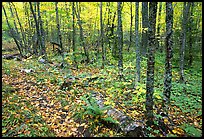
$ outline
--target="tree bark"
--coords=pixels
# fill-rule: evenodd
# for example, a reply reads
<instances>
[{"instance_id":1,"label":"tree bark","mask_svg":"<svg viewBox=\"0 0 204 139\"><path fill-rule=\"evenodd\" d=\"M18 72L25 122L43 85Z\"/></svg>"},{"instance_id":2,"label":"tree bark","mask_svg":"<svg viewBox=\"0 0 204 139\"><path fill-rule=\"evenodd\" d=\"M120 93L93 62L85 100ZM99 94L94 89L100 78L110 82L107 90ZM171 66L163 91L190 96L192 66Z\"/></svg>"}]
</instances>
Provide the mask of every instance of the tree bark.
<instances>
[{"instance_id":1,"label":"tree bark","mask_svg":"<svg viewBox=\"0 0 204 139\"><path fill-rule=\"evenodd\" d=\"M40 35L41 39L41 46L40 50L41 48L40 52L41 50L41 55L44 55L44 58L47 59L46 51L45 44L45 37L44 32L43 25L41 17L40 8L40 2L37 2L38 16L38 20L40 33L41 37Z\"/></svg>"},{"instance_id":2,"label":"tree bark","mask_svg":"<svg viewBox=\"0 0 204 139\"><path fill-rule=\"evenodd\" d=\"M2 3L2 9L3 7L4 14L6 18L7 26L8 24L9 31L11 35L14 40L14 41L16 44L21 56L23 56L21 49L21 48L20 44L19 44L15 34L15 32L12 28L8 20L7 14L5 9Z\"/></svg>"},{"instance_id":3,"label":"tree bark","mask_svg":"<svg viewBox=\"0 0 204 139\"><path fill-rule=\"evenodd\" d=\"M72 46L74 61L74 66L77 67L76 59L75 50L75 17L74 10L75 12L74 2L72 2L72 26L73 30L72 39Z\"/></svg>"},{"instance_id":4,"label":"tree bark","mask_svg":"<svg viewBox=\"0 0 204 139\"><path fill-rule=\"evenodd\" d=\"M116 12L118 11L115 11L113 17L111 27L111 35L110 36L113 43L112 52L112 56L114 57L118 57L117 52L118 52L117 39L115 34L114 36L114 30L116 26L115 25Z\"/></svg>"},{"instance_id":5,"label":"tree bark","mask_svg":"<svg viewBox=\"0 0 204 139\"><path fill-rule=\"evenodd\" d=\"M122 25L121 12L122 8L121 10L121 2L118 2L118 7L117 5L118 11L118 41L119 55L118 63L119 75L119 77L120 81L123 77L123 57L122 53L123 47L123 34Z\"/></svg>"},{"instance_id":6,"label":"tree bark","mask_svg":"<svg viewBox=\"0 0 204 139\"><path fill-rule=\"evenodd\" d=\"M15 7L14 3L12 3L16 16L18 23L19 24L21 33L23 44L22 46L24 47L25 53L27 53L27 47L28 47L26 43L26 39L24 30L23 29L22 25L19 18L18 13Z\"/></svg>"},{"instance_id":7,"label":"tree bark","mask_svg":"<svg viewBox=\"0 0 204 139\"><path fill-rule=\"evenodd\" d=\"M193 38L192 32L193 34L192 29L194 25L193 22L193 14L194 2L191 2L190 16L189 21L190 25L189 26L189 59L188 66L191 67L193 62L193 49L192 51L193 44L193 40L192 36Z\"/></svg>"},{"instance_id":8,"label":"tree bark","mask_svg":"<svg viewBox=\"0 0 204 139\"><path fill-rule=\"evenodd\" d=\"M135 2L135 36L136 34L135 38L136 54L136 73L135 86L136 89L138 82L140 82L140 47L139 43L140 45L139 41L140 43L138 30L139 22L139 2Z\"/></svg>"},{"instance_id":9,"label":"tree bark","mask_svg":"<svg viewBox=\"0 0 204 139\"><path fill-rule=\"evenodd\" d=\"M172 83L172 63L171 63L173 56L172 48L173 46L172 38L173 28L173 11L172 2L166 2L166 41L166 56L165 71L164 84L163 101L163 105L165 113L168 114L168 106L170 103L170 98Z\"/></svg>"},{"instance_id":10,"label":"tree bark","mask_svg":"<svg viewBox=\"0 0 204 139\"><path fill-rule=\"evenodd\" d=\"M108 17L107 26L106 39L107 37L106 41L108 45L109 50L110 48L110 27L111 29L110 25L111 15L110 2L107 3L108 11Z\"/></svg>"},{"instance_id":11,"label":"tree bark","mask_svg":"<svg viewBox=\"0 0 204 139\"><path fill-rule=\"evenodd\" d=\"M159 51L162 52L163 52L163 49L161 43L162 39L161 38L160 32L161 24L160 23L161 17L162 3L161 1L159 4L158 18L158 22L157 33L157 39L158 43L157 41L158 45L157 43L157 49L161 50ZM159 40L159 38L160 38L160 39Z\"/></svg>"},{"instance_id":12,"label":"tree bark","mask_svg":"<svg viewBox=\"0 0 204 139\"><path fill-rule=\"evenodd\" d=\"M180 55L180 81L181 83L185 83L184 70L184 58L185 54L186 38L186 27L188 22L189 12L190 7L190 3L188 2L187 6L185 1L184 3L183 12L182 28L182 38L181 42Z\"/></svg>"},{"instance_id":13,"label":"tree bark","mask_svg":"<svg viewBox=\"0 0 204 139\"><path fill-rule=\"evenodd\" d=\"M90 62L89 55L88 51L85 45L83 32L82 23L80 17L80 6L79 8L77 2L76 5L78 7L77 10L75 9L76 16L78 20L78 22L77 22L79 26L80 30L80 35L81 43L83 47L86 58L86 62L89 63Z\"/></svg>"},{"instance_id":14,"label":"tree bark","mask_svg":"<svg viewBox=\"0 0 204 139\"><path fill-rule=\"evenodd\" d=\"M37 54L38 54L37 47L38 47L37 43L38 45L40 41L40 35L39 26L36 15L34 11L32 6L32 2L29 2L30 6L30 9L33 15L33 16L35 23L37 34L37 40L36 45L34 42L34 53Z\"/></svg>"},{"instance_id":15,"label":"tree bark","mask_svg":"<svg viewBox=\"0 0 204 139\"><path fill-rule=\"evenodd\" d=\"M150 2L149 7L149 19L148 36L148 49L147 69L147 73L146 90L146 109L147 125L150 126L153 124L153 105L154 105L153 101L154 83L154 71L155 57L154 52L155 54L155 32L156 20L157 6L157 2Z\"/></svg>"},{"instance_id":16,"label":"tree bark","mask_svg":"<svg viewBox=\"0 0 204 139\"><path fill-rule=\"evenodd\" d=\"M62 38L60 28L59 18L58 11L58 2L55 2L55 6L56 16L56 21L58 32L59 41L61 52L62 59L63 61L63 66L64 64L64 50L62 44Z\"/></svg>"},{"instance_id":17,"label":"tree bark","mask_svg":"<svg viewBox=\"0 0 204 139\"><path fill-rule=\"evenodd\" d=\"M105 47L103 43L103 36L104 38L103 31L103 23L102 10L102 2L100 2L100 22L101 32L100 36L101 34L101 41L100 45L101 43L102 53L102 68L104 68L105 64Z\"/></svg>"},{"instance_id":18,"label":"tree bark","mask_svg":"<svg viewBox=\"0 0 204 139\"><path fill-rule=\"evenodd\" d=\"M146 56L148 41L148 36L147 32L148 24L148 2L142 2L142 41L141 54L144 56Z\"/></svg>"},{"instance_id":19,"label":"tree bark","mask_svg":"<svg viewBox=\"0 0 204 139\"><path fill-rule=\"evenodd\" d=\"M130 40L128 50L128 53L131 46L132 42L132 26L133 22L132 24L133 20L132 7L132 2L130 2L130 9L131 17L130 30Z\"/></svg>"}]
</instances>

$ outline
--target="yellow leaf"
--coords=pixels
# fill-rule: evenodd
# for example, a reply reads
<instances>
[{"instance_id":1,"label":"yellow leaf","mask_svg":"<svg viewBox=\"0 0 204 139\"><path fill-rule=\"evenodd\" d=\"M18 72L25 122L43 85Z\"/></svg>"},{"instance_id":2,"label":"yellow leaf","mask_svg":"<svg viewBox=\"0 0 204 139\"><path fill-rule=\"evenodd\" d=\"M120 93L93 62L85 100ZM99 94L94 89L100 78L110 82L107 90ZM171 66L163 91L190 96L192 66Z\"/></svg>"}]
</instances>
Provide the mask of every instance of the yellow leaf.
<instances>
[{"instance_id":1,"label":"yellow leaf","mask_svg":"<svg viewBox=\"0 0 204 139\"><path fill-rule=\"evenodd\" d=\"M109 131L110 135L113 135L113 131Z\"/></svg>"},{"instance_id":2,"label":"yellow leaf","mask_svg":"<svg viewBox=\"0 0 204 139\"><path fill-rule=\"evenodd\" d=\"M179 128L176 128L171 131L175 134L180 134L178 135L184 134L184 131L183 130Z\"/></svg>"},{"instance_id":3,"label":"yellow leaf","mask_svg":"<svg viewBox=\"0 0 204 139\"><path fill-rule=\"evenodd\" d=\"M107 105L112 104L108 101L105 101L104 104Z\"/></svg>"},{"instance_id":4,"label":"yellow leaf","mask_svg":"<svg viewBox=\"0 0 204 139\"><path fill-rule=\"evenodd\" d=\"M139 114L135 109L132 113L136 115L138 115Z\"/></svg>"},{"instance_id":5,"label":"yellow leaf","mask_svg":"<svg viewBox=\"0 0 204 139\"><path fill-rule=\"evenodd\" d=\"M165 118L164 121L165 124L168 124L169 122L167 118Z\"/></svg>"},{"instance_id":6,"label":"yellow leaf","mask_svg":"<svg viewBox=\"0 0 204 139\"><path fill-rule=\"evenodd\" d=\"M136 90L131 93L136 94L137 94L137 90Z\"/></svg>"},{"instance_id":7,"label":"yellow leaf","mask_svg":"<svg viewBox=\"0 0 204 139\"><path fill-rule=\"evenodd\" d=\"M85 126L86 124L87 123L83 123L79 126Z\"/></svg>"},{"instance_id":8,"label":"yellow leaf","mask_svg":"<svg viewBox=\"0 0 204 139\"><path fill-rule=\"evenodd\" d=\"M71 128L71 130L75 132L76 130L77 132L77 128Z\"/></svg>"},{"instance_id":9,"label":"yellow leaf","mask_svg":"<svg viewBox=\"0 0 204 139\"><path fill-rule=\"evenodd\" d=\"M114 107L115 107L115 103L113 102L110 104Z\"/></svg>"},{"instance_id":10,"label":"yellow leaf","mask_svg":"<svg viewBox=\"0 0 204 139\"><path fill-rule=\"evenodd\" d=\"M144 92L146 91L142 88L139 88L139 92Z\"/></svg>"},{"instance_id":11,"label":"yellow leaf","mask_svg":"<svg viewBox=\"0 0 204 139\"><path fill-rule=\"evenodd\" d=\"M154 96L158 99L162 99L160 95L156 95Z\"/></svg>"},{"instance_id":12,"label":"yellow leaf","mask_svg":"<svg viewBox=\"0 0 204 139\"><path fill-rule=\"evenodd\" d=\"M34 127L38 127L38 124L33 124Z\"/></svg>"},{"instance_id":13,"label":"yellow leaf","mask_svg":"<svg viewBox=\"0 0 204 139\"><path fill-rule=\"evenodd\" d=\"M66 110L68 110L70 106L68 105L63 108Z\"/></svg>"},{"instance_id":14,"label":"yellow leaf","mask_svg":"<svg viewBox=\"0 0 204 139\"><path fill-rule=\"evenodd\" d=\"M2 134L6 133L7 129L3 129L5 130L2 130Z\"/></svg>"}]
</instances>

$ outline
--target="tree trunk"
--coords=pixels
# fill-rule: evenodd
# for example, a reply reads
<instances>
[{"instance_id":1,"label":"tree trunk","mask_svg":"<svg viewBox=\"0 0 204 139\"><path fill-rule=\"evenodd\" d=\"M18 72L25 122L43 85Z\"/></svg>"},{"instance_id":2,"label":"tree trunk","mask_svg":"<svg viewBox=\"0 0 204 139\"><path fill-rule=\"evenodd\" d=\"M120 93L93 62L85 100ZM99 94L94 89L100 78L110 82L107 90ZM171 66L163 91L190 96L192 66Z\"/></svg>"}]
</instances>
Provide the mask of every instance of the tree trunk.
<instances>
[{"instance_id":1,"label":"tree trunk","mask_svg":"<svg viewBox=\"0 0 204 139\"><path fill-rule=\"evenodd\" d=\"M21 50L23 53L23 45L22 40L19 34L20 34L18 30L15 18L13 12L10 1L9 3L10 11L11 12L11 16L13 19L13 21L16 33L14 34L16 34L16 38L19 42L19 46L20 45L22 49Z\"/></svg>"},{"instance_id":2,"label":"tree trunk","mask_svg":"<svg viewBox=\"0 0 204 139\"><path fill-rule=\"evenodd\" d=\"M28 28L25 28L25 35L28 48L29 52L33 54L32 50L31 52L31 47L28 47L32 45L32 39L31 41L32 35L32 30L30 17L29 10L28 6L29 6L27 2L23 2L24 13L26 18L26 22L25 20L26 24L26 27L28 24Z\"/></svg>"},{"instance_id":3,"label":"tree trunk","mask_svg":"<svg viewBox=\"0 0 204 139\"><path fill-rule=\"evenodd\" d=\"M153 124L153 105L154 105L153 101L154 83L154 71L155 57L154 52L155 54L155 32L156 20L157 6L157 2L150 2L149 7L149 19L148 36L148 53L147 66L147 73L146 90L146 109L147 125L150 126Z\"/></svg>"},{"instance_id":4,"label":"tree trunk","mask_svg":"<svg viewBox=\"0 0 204 139\"><path fill-rule=\"evenodd\" d=\"M103 44L103 36L104 38L103 31L103 23L102 10L102 2L100 2L100 22L101 32L100 36L101 34L101 40L100 38L101 42L100 45L101 43L102 53L102 68L104 68L105 64L105 46Z\"/></svg>"},{"instance_id":5,"label":"tree trunk","mask_svg":"<svg viewBox=\"0 0 204 139\"><path fill-rule=\"evenodd\" d=\"M166 56L165 71L164 84L163 101L163 105L165 113L168 114L168 106L170 103L170 98L172 83L172 63L171 63L173 55L172 50L173 44L172 40L173 26L173 11L172 2L166 2L166 41Z\"/></svg>"},{"instance_id":6,"label":"tree trunk","mask_svg":"<svg viewBox=\"0 0 204 139\"><path fill-rule=\"evenodd\" d=\"M41 36L40 35L41 39L41 55L44 55L44 58L47 59L46 51L45 44L45 37L44 33L43 24L41 17L40 8L40 2L37 2L38 16L38 20L40 32Z\"/></svg>"},{"instance_id":7,"label":"tree trunk","mask_svg":"<svg viewBox=\"0 0 204 139\"><path fill-rule=\"evenodd\" d=\"M77 9L77 11L75 8L75 13L78 20L78 22L77 22L79 26L80 30L80 35L81 43L83 47L86 58L86 62L89 63L90 59L89 58L89 54L87 49L85 45L83 32L82 23L80 17L80 7L77 6L78 5L76 2Z\"/></svg>"},{"instance_id":8,"label":"tree trunk","mask_svg":"<svg viewBox=\"0 0 204 139\"><path fill-rule=\"evenodd\" d=\"M16 37L16 33L15 32L12 28L8 20L8 19L5 8L4 7L2 3L2 9L3 7L4 14L6 18L7 26L8 24L9 31L16 44L21 56L23 56L21 49L21 47Z\"/></svg>"},{"instance_id":9,"label":"tree trunk","mask_svg":"<svg viewBox=\"0 0 204 139\"><path fill-rule=\"evenodd\" d=\"M189 28L189 59L188 66L191 67L193 62L193 52L192 48L193 44L193 40L192 37L193 37L192 33L192 29L194 25L193 22L193 14L194 2L191 2L191 8L189 22L190 23Z\"/></svg>"},{"instance_id":10,"label":"tree trunk","mask_svg":"<svg viewBox=\"0 0 204 139\"><path fill-rule=\"evenodd\" d=\"M72 26L73 30L72 41L72 46L73 54L74 62L74 66L77 67L76 59L75 50L75 17L74 10L75 12L74 2L72 2Z\"/></svg>"},{"instance_id":11,"label":"tree trunk","mask_svg":"<svg viewBox=\"0 0 204 139\"><path fill-rule=\"evenodd\" d=\"M123 77L123 57L122 53L123 47L123 34L122 25L121 12L122 8L121 10L121 2L116 3L119 5L117 6L118 12L118 41L119 55L118 63L119 75L119 76L120 81Z\"/></svg>"},{"instance_id":12,"label":"tree trunk","mask_svg":"<svg viewBox=\"0 0 204 139\"><path fill-rule=\"evenodd\" d=\"M140 48L139 43L140 45L139 41L140 43L139 38L138 28L139 24L139 2L135 2L135 36L136 34L135 38L136 54L136 73L135 86L135 90L139 81L140 83Z\"/></svg>"},{"instance_id":13,"label":"tree trunk","mask_svg":"<svg viewBox=\"0 0 204 139\"><path fill-rule=\"evenodd\" d=\"M38 42L34 43L34 53L37 54L38 54L37 48L41 38L40 35L39 26L36 15L33 9L32 4L33 3L29 2L30 6L30 9L33 15L33 16L35 23L37 34L37 41Z\"/></svg>"},{"instance_id":14,"label":"tree trunk","mask_svg":"<svg viewBox=\"0 0 204 139\"><path fill-rule=\"evenodd\" d=\"M133 20L132 7L132 2L129 3L131 4L130 7L131 5L130 9L131 17L130 30L130 40L128 50L128 53L132 43L132 24Z\"/></svg>"},{"instance_id":15,"label":"tree trunk","mask_svg":"<svg viewBox=\"0 0 204 139\"><path fill-rule=\"evenodd\" d=\"M110 2L107 2L108 12L108 17L107 26L106 39L107 37L106 41L108 45L109 50L111 46L110 45L110 25L111 13L110 6Z\"/></svg>"},{"instance_id":16,"label":"tree trunk","mask_svg":"<svg viewBox=\"0 0 204 139\"><path fill-rule=\"evenodd\" d=\"M69 5L66 3L68 2L65 2L66 14L67 19L65 20L67 20L67 24L69 24L69 20L71 17L69 15L69 10L70 12ZM70 46L69 48L70 44L68 43L72 40L71 39L68 31L67 34L67 40L66 38L68 47L68 52L70 52ZM69 26L67 26L68 28L69 31Z\"/></svg>"},{"instance_id":17,"label":"tree trunk","mask_svg":"<svg viewBox=\"0 0 204 139\"><path fill-rule=\"evenodd\" d=\"M186 2L184 2L183 13L182 28L182 36L180 54L180 81L181 83L185 83L184 72L184 57L185 53L186 39L186 28L188 21L189 13L190 5L189 1L186 7Z\"/></svg>"},{"instance_id":18,"label":"tree trunk","mask_svg":"<svg viewBox=\"0 0 204 139\"><path fill-rule=\"evenodd\" d=\"M159 4L158 18L158 22L157 33L157 49L159 49L161 53L162 51L163 53L163 49L161 43L162 39L161 38L160 32L161 24L160 23L161 17L162 3L161 1ZM159 40L159 38L160 38L160 39Z\"/></svg>"},{"instance_id":19,"label":"tree trunk","mask_svg":"<svg viewBox=\"0 0 204 139\"><path fill-rule=\"evenodd\" d=\"M97 43L95 49L96 52L95 53L97 61L98 61L99 57L99 41L100 37L97 38ZM95 23L95 27L97 31L99 37L100 32L99 34L99 28L98 30L96 26L97 22L96 24L97 20L96 19ZM100 6L97 6L97 10L96 15L98 15L98 7Z\"/></svg>"},{"instance_id":20,"label":"tree trunk","mask_svg":"<svg viewBox=\"0 0 204 139\"><path fill-rule=\"evenodd\" d=\"M139 121L135 121L129 117L127 116L122 112L121 112L114 108L112 108L107 111L107 115L112 117L119 122L119 127L126 136L133 137L143 137L145 136L144 131L144 127L143 122ZM92 96L96 99L97 105L98 103L99 108L103 108L104 106L104 97L101 93L97 92L93 92Z\"/></svg>"},{"instance_id":21,"label":"tree trunk","mask_svg":"<svg viewBox=\"0 0 204 139\"><path fill-rule=\"evenodd\" d=\"M142 2L142 44L141 51L142 49L141 54L144 56L146 56L148 41L148 36L147 32L148 24L148 2Z\"/></svg>"},{"instance_id":22,"label":"tree trunk","mask_svg":"<svg viewBox=\"0 0 204 139\"><path fill-rule=\"evenodd\" d=\"M64 64L64 50L62 44L62 38L60 28L59 18L58 11L58 2L55 2L55 6L56 16L56 21L58 32L59 41L61 52L62 59L63 61L63 66Z\"/></svg>"},{"instance_id":23,"label":"tree trunk","mask_svg":"<svg viewBox=\"0 0 204 139\"><path fill-rule=\"evenodd\" d=\"M22 38L24 50L25 50L25 53L27 53L27 51L28 45L27 47L26 42L25 31L24 33L23 28L20 21L17 11L15 7L14 3L12 3L16 16L17 20L19 24Z\"/></svg>"},{"instance_id":24,"label":"tree trunk","mask_svg":"<svg viewBox=\"0 0 204 139\"><path fill-rule=\"evenodd\" d=\"M111 35L110 36L113 43L112 52L112 56L114 57L118 57L117 52L118 51L117 40L116 35L114 35L115 23L114 24L116 16L116 11L115 11L113 16L111 28Z\"/></svg>"}]
</instances>

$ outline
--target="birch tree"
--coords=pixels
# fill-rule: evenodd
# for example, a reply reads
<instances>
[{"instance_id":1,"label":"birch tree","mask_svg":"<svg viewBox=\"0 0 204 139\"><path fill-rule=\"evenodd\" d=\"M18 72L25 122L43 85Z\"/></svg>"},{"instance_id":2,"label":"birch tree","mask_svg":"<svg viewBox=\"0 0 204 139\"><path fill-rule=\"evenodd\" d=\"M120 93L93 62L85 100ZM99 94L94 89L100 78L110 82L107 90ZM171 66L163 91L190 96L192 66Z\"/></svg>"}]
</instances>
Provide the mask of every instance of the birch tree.
<instances>
[{"instance_id":1,"label":"birch tree","mask_svg":"<svg viewBox=\"0 0 204 139\"><path fill-rule=\"evenodd\" d=\"M172 40L173 26L173 11L172 2L166 2L166 38L165 42L166 50L166 58L165 69L164 82L163 103L164 110L167 115L168 113L168 106L170 102L170 98L172 83L172 60L173 54L172 50L173 44Z\"/></svg>"},{"instance_id":2,"label":"birch tree","mask_svg":"<svg viewBox=\"0 0 204 139\"><path fill-rule=\"evenodd\" d=\"M139 21L139 2L135 2L135 36L136 34L135 38L136 54L136 74L135 87L135 89L138 83L139 81L140 83L140 50L139 35L138 31Z\"/></svg>"},{"instance_id":3,"label":"birch tree","mask_svg":"<svg viewBox=\"0 0 204 139\"><path fill-rule=\"evenodd\" d=\"M153 102L154 84L154 74L155 56L155 46L156 42L155 38L156 22L157 4L157 2L150 2L149 7L149 18L148 35L148 46L147 57L148 55L147 64L147 73L146 90L146 109L147 125L150 126L153 124L153 107L154 103Z\"/></svg>"}]
</instances>

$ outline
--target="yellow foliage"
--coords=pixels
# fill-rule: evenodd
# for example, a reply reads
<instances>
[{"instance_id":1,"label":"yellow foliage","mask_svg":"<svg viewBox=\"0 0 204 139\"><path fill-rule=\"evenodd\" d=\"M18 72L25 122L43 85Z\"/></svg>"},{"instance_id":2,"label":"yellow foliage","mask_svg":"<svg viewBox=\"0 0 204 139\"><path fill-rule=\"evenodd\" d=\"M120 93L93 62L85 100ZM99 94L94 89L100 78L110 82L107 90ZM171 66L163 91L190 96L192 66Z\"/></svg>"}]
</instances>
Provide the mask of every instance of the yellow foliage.
<instances>
[{"instance_id":1,"label":"yellow foliage","mask_svg":"<svg viewBox=\"0 0 204 139\"><path fill-rule=\"evenodd\" d=\"M184 131L180 128L176 127L178 128L176 128L171 131L175 134L180 134L178 135L184 134Z\"/></svg>"}]
</instances>

